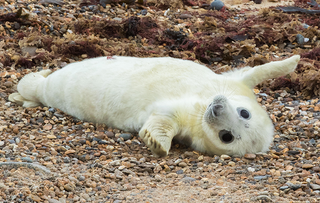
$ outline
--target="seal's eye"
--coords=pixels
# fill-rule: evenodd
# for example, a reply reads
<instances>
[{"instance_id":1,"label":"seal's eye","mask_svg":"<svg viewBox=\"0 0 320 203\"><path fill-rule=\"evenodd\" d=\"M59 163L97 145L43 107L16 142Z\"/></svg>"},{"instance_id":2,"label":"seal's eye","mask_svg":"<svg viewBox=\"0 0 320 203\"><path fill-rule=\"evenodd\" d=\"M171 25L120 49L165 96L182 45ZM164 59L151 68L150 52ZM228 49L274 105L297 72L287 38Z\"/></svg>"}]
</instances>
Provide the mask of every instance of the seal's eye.
<instances>
[{"instance_id":1,"label":"seal's eye","mask_svg":"<svg viewBox=\"0 0 320 203\"><path fill-rule=\"evenodd\" d=\"M222 142L228 144L232 142L233 142L234 138L234 137L230 131L225 130L221 130L219 133L219 137Z\"/></svg>"},{"instance_id":2,"label":"seal's eye","mask_svg":"<svg viewBox=\"0 0 320 203\"><path fill-rule=\"evenodd\" d=\"M238 113L240 116L241 117L245 119L250 119L251 116L249 111L243 108L239 108L241 107L237 108Z\"/></svg>"}]
</instances>

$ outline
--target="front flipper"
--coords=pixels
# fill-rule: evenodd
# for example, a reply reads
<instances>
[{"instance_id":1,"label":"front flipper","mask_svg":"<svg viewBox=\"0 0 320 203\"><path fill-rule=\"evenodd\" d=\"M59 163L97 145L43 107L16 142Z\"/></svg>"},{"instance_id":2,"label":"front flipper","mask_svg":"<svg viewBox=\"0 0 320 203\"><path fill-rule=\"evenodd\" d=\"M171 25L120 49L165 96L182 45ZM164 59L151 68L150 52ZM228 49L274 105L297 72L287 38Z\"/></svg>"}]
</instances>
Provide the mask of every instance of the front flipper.
<instances>
[{"instance_id":1,"label":"front flipper","mask_svg":"<svg viewBox=\"0 0 320 203\"><path fill-rule=\"evenodd\" d=\"M163 157L167 155L168 155L171 145L173 137L179 132L179 128L178 125L170 115L152 114L148 119L139 132L139 136L143 139L144 143L148 146L153 154L158 157Z\"/></svg>"}]
</instances>

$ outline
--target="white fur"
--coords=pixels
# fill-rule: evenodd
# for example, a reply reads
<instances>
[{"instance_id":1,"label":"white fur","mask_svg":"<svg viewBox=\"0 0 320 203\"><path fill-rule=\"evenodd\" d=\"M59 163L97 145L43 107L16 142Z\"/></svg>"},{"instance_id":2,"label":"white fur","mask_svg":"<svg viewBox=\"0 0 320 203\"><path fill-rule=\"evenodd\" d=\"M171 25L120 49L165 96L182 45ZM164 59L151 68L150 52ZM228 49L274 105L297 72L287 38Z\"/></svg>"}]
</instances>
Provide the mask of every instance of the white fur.
<instances>
[{"instance_id":1,"label":"white fur","mask_svg":"<svg viewBox=\"0 0 320 203\"><path fill-rule=\"evenodd\" d=\"M116 56L112 57L100 57L70 64L48 76L49 72L30 73L23 78L18 85L18 92L10 95L9 100L21 103L26 107L33 107L41 103L46 106L58 108L75 117L92 122L101 123L127 131L140 131L139 134L155 155L166 156L171 146L171 141L173 137L180 139L188 137L192 140L191 145L197 150L213 154L219 154L242 155L249 152L253 153L267 150L272 140L273 134L273 125L267 114L256 101L252 88L259 83L266 79L282 76L294 70L300 57L294 56L283 61L274 62L253 68L245 68L221 75L217 75L207 68L191 61L171 58L142 58ZM204 115L208 106L214 99L216 95L224 95L227 99L225 116L216 123L209 124L205 122ZM240 135L242 139L236 140L229 144L222 143L217 133L223 129L227 129ZM236 107L243 107L249 110L252 116L248 121L239 118ZM245 129L244 124L250 125Z\"/></svg>"}]
</instances>

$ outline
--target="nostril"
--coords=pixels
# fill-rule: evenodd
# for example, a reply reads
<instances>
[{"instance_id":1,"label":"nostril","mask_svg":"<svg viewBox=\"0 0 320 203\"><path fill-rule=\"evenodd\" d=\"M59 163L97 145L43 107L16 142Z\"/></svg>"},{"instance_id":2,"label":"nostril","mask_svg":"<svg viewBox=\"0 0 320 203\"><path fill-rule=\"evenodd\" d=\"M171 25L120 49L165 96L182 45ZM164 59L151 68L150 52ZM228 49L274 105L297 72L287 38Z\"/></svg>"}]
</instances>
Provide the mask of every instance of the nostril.
<instances>
[{"instance_id":1,"label":"nostril","mask_svg":"<svg viewBox=\"0 0 320 203\"><path fill-rule=\"evenodd\" d=\"M222 130L219 132L219 137L222 142L226 144L228 144L234 141L234 137L232 133L230 132L232 131Z\"/></svg>"}]
</instances>

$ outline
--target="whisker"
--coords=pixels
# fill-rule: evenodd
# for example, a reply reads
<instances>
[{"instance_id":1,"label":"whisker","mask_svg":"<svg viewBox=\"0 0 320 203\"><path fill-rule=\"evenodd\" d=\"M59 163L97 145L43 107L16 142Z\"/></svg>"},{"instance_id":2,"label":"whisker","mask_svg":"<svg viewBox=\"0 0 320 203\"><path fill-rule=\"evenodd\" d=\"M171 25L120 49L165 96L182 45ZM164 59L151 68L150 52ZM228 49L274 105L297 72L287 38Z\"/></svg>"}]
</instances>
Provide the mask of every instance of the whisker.
<instances>
[{"instance_id":1,"label":"whisker","mask_svg":"<svg viewBox=\"0 0 320 203\"><path fill-rule=\"evenodd\" d=\"M231 90L227 96L228 100L231 96L232 98L232 95L236 92L236 88L235 88L231 89Z\"/></svg>"}]
</instances>

